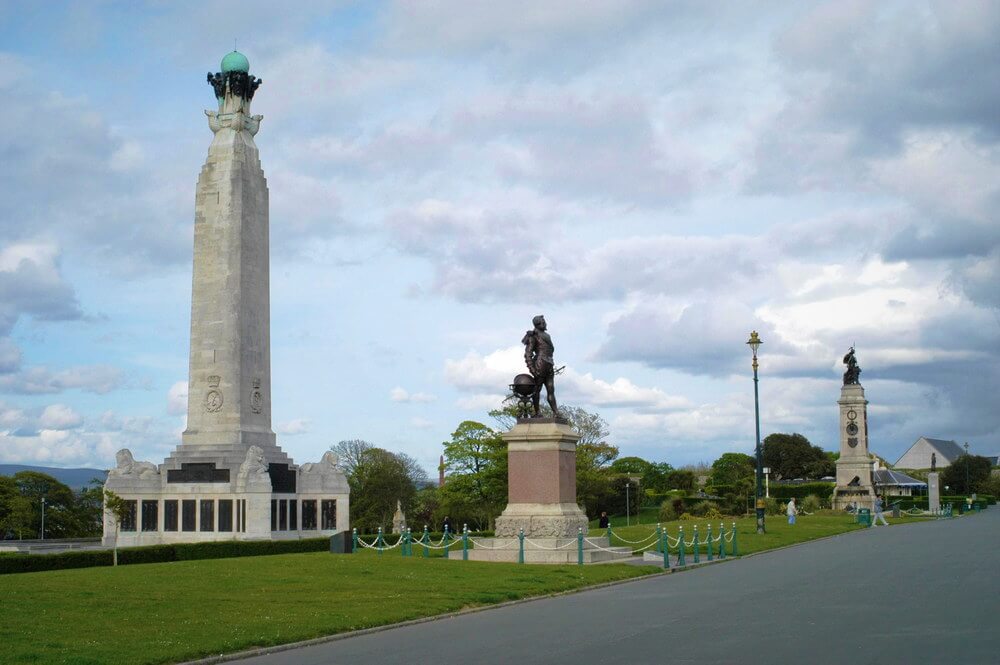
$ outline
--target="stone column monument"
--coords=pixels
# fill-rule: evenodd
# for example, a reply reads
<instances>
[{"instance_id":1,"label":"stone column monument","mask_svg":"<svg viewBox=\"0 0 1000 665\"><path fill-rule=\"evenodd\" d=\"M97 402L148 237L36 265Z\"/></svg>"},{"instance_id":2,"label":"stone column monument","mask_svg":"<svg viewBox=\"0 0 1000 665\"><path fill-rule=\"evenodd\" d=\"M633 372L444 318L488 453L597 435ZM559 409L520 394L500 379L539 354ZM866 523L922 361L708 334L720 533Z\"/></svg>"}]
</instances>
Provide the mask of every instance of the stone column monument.
<instances>
[{"instance_id":1,"label":"stone column monument","mask_svg":"<svg viewBox=\"0 0 1000 665\"><path fill-rule=\"evenodd\" d=\"M110 472L106 487L133 502L135 513L122 527L121 544L146 544L195 540L297 538L344 530L348 527L348 485L333 453L327 453L321 462L298 467L279 447L271 427L271 408L268 191L255 140L263 116L250 114L250 105L262 81L249 73L248 59L235 50L222 59L221 72L207 75L219 108L205 112L213 137L196 189L187 425L180 444L161 466L135 461L128 450L119 451L117 467ZM114 527L105 527L105 541Z\"/></svg>"},{"instance_id":2,"label":"stone column monument","mask_svg":"<svg viewBox=\"0 0 1000 665\"><path fill-rule=\"evenodd\" d=\"M940 513L940 484L939 475L936 469L936 453L932 453L931 462L931 470L927 477L928 493L929 509L932 514Z\"/></svg>"},{"instance_id":3,"label":"stone column monument","mask_svg":"<svg viewBox=\"0 0 1000 665\"><path fill-rule=\"evenodd\" d=\"M873 461L868 449L867 404L863 387L859 381L861 370L855 358L855 351L852 346L843 362L847 365L840 397L838 403L840 410L840 456L837 462L837 479L832 502L834 509L843 509L850 505L855 505L859 508L872 508L874 502L873 471Z\"/></svg>"}]
</instances>

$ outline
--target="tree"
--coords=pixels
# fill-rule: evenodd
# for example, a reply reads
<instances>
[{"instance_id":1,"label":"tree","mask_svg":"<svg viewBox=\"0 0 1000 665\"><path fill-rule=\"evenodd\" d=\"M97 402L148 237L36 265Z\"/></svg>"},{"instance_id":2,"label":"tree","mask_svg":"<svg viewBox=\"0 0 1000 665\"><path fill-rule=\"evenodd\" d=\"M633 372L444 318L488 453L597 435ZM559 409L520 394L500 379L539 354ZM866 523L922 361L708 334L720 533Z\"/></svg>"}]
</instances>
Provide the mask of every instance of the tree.
<instances>
[{"instance_id":1,"label":"tree","mask_svg":"<svg viewBox=\"0 0 1000 665\"><path fill-rule=\"evenodd\" d=\"M29 500L22 496L13 478L5 476L0 476L0 540L12 535L19 539L32 536L32 506Z\"/></svg>"},{"instance_id":2,"label":"tree","mask_svg":"<svg viewBox=\"0 0 1000 665\"><path fill-rule=\"evenodd\" d=\"M129 515L135 502L126 500L110 490L104 489L104 507L110 514L114 523L113 565L118 566L118 545L117 540L121 523Z\"/></svg>"},{"instance_id":3,"label":"tree","mask_svg":"<svg viewBox=\"0 0 1000 665\"><path fill-rule=\"evenodd\" d=\"M477 530L491 526L506 504L508 489L507 475L508 471L506 446L498 432L481 423L474 421L463 421L452 435L451 440L444 443L445 468L449 472L446 483L439 492L440 510L446 512L450 517L472 525Z\"/></svg>"},{"instance_id":4,"label":"tree","mask_svg":"<svg viewBox=\"0 0 1000 665\"><path fill-rule=\"evenodd\" d=\"M336 453L339 459L339 465L349 479L353 474L355 469L360 462L365 453L375 448L374 444L364 440L358 439L353 439L349 440L343 440L334 445L330 446L330 450Z\"/></svg>"},{"instance_id":5,"label":"tree","mask_svg":"<svg viewBox=\"0 0 1000 665\"><path fill-rule=\"evenodd\" d=\"M638 510L640 506L640 491L635 482L627 475L620 475L610 479L609 484L610 489L609 494L603 505L603 509L611 515L626 515L626 500L628 500L627 512L634 518L638 515ZM626 485L630 486L626 492Z\"/></svg>"},{"instance_id":6,"label":"tree","mask_svg":"<svg viewBox=\"0 0 1000 665\"><path fill-rule=\"evenodd\" d=\"M963 454L941 472L941 484L949 487L951 494L967 495L972 493L974 488L990 478L991 467L990 460L985 457L975 455Z\"/></svg>"},{"instance_id":7,"label":"tree","mask_svg":"<svg viewBox=\"0 0 1000 665\"><path fill-rule=\"evenodd\" d=\"M361 532L368 531L373 532L381 527L388 532L399 501L405 511L409 511L416 493L416 489L406 462L399 455L377 447L368 447L361 451L353 461L352 473L347 477L351 490L351 504L352 522Z\"/></svg>"},{"instance_id":8,"label":"tree","mask_svg":"<svg viewBox=\"0 0 1000 665\"><path fill-rule=\"evenodd\" d=\"M711 480L713 485L731 487L735 493L743 493L753 487L755 478L756 466L755 458L743 453L728 452L719 457L712 465Z\"/></svg>"},{"instance_id":9,"label":"tree","mask_svg":"<svg viewBox=\"0 0 1000 665\"><path fill-rule=\"evenodd\" d=\"M812 445L806 437L800 434L772 433L764 439L762 449L762 461L764 466L770 467L772 476L777 479L812 478L830 475L830 458L822 448Z\"/></svg>"},{"instance_id":10,"label":"tree","mask_svg":"<svg viewBox=\"0 0 1000 665\"><path fill-rule=\"evenodd\" d=\"M27 529L37 537L41 532L41 501L45 498L45 531L47 536L58 538L75 537L79 535L75 512L76 498L69 487L48 474L28 470L15 473L12 477L21 497L27 500L30 506L30 521Z\"/></svg>"},{"instance_id":11,"label":"tree","mask_svg":"<svg viewBox=\"0 0 1000 665\"><path fill-rule=\"evenodd\" d=\"M692 491L696 483L696 477L694 471L687 469L676 469L669 472L666 476L665 483L668 490L675 490Z\"/></svg>"}]
</instances>

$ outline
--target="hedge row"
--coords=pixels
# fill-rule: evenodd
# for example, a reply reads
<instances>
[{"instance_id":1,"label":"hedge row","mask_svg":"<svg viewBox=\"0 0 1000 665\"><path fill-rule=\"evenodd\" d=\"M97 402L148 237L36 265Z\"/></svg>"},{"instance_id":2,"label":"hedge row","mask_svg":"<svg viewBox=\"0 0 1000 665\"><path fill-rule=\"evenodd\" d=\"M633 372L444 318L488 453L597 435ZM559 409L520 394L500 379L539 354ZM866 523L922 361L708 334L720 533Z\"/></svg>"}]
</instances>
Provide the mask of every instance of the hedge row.
<instances>
[{"instance_id":1,"label":"hedge row","mask_svg":"<svg viewBox=\"0 0 1000 665\"><path fill-rule=\"evenodd\" d=\"M267 555L302 552L325 551L329 548L329 538L314 538L299 540L277 541L219 541L199 543L167 544L119 549L118 560L120 565ZM93 550L89 551L73 551L55 554L18 554L11 556L0 557L0 574L31 572L112 565L114 556L111 550Z\"/></svg>"},{"instance_id":2,"label":"hedge row","mask_svg":"<svg viewBox=\"0 0 1000 665\"><path fill-rule=\"evenodd\" d=\"M792 498L799 499L812 495L825 500L830 498L836 483L824 482L814 482L795 485L781 485L771 484L769 490L770 497L787 500Z\"/></svg>"}]
</instances>

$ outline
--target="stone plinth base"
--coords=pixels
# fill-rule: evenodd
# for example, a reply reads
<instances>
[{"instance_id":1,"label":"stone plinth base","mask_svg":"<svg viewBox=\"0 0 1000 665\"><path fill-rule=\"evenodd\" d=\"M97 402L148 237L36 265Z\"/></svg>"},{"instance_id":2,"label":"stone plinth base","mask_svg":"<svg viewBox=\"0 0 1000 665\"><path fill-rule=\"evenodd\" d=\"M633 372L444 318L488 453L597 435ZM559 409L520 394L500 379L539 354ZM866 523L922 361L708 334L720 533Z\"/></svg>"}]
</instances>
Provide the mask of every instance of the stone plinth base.
<instances>
[{"instance_id":1,"label":"stone plinth base","mask_svg":"<svg viewBox=\"0 0 1000 665\"><path fill-rule=\"evenodd\" d=\"M939 475L936 471L928 474L927 479L928 490L929 508L930 511L935 514L939 513L941 508L940 503L940 490Z\"/></svg>"},{"instance_id":2,"label":"stone plinth base","mask_svg":"<svg viewBox=\"0 0 1000 665\"><path fill-rule=\"evenodd\" d=\"M580 529L587 531L590 524L585 514L576 503L538 504L532 503L511 503L496 520L494 532L497 537L516 537L522 529L527 538L575 538Z\"/></svg>"},{"instance_id":3,"label":"stone plinth base","mask_svg":"<svg viewBox=\"0 0 1000 665\"><path fill-rule=\"evenodd\" d=\"M524 546L524 563L545 564L578 564L579 554L577 536L570 538L526 538ZM468 552L468 560L517 563L519 559L519 538L495 538L475 539L475 548ZM631 555L631 549L624 547L610 547L607 537L587 537L584 543L583 560L585 564L607 562L628 559Z\"/></svg>"},{"instance_id":4,"label":"stone plinth base","mask_svg":"<svg viewBox=\"0 0 1000 665\"><path fill-rule=\"evenodd\" d=\"M837 486L834 490L832 497L832 508L835 510L843 510L850 506L854 505L858 508L864 508L873 509L874 501L874 493L872 489L868 487L850 486Z\"/></svg>"}]
</instances>

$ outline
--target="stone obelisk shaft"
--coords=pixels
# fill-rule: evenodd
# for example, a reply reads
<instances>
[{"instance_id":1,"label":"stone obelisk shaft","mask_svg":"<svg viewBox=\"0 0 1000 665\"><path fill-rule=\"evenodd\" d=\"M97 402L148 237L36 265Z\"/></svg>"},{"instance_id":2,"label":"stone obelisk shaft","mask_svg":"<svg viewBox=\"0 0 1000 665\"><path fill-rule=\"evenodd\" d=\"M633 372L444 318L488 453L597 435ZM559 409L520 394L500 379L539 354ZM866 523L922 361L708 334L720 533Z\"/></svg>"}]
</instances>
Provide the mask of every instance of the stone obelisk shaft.
<instances>
[{"instance_id":1,"label":"stone obelisk shaft","mask_svg":"<svg viewBox=\"0 0 1000 665\"><path fill-rule=\"evenodd\" d=\"M253 137L260 119L249 116L249 101L227 90L218 114L209 118L215 135L197 184L196 203L187 427L176 455L189 458L204 451L238 466L250 445L260 445L268 462L288 462L287 457L277 448L271 426L268 190Z\"/></svg>"}]
</instances>

